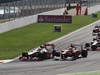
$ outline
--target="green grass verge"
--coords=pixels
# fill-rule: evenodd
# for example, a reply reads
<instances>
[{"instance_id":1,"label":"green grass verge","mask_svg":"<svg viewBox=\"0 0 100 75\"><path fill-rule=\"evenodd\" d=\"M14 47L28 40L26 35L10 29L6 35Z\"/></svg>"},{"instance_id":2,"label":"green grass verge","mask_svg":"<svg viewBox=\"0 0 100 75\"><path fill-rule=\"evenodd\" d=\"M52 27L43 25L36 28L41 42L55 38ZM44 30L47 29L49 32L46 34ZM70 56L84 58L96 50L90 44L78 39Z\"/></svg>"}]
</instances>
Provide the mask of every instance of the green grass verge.
<instances>
[{"instance_id":1,"label":"green grass verge","mask_svg":"<svg viewBox=\"0 0 100 75\"><path fill-rule=\"evenodd\" d=\"M20 28L7 32L0 34L0 59L4 59L11 58L18 56L22 52L26 50L28 50L32 48L36 47L41 44L47 41L49 41L57 38L75 30L79 28L89 24L99 19L100 19L100 13L97 14L99 14L98 18L93 18L90 16L74 16L73 18L73 22L72 24L62 23L35 23L25 27ZM52 29L53 31L53 26L54 24L58 24L62 25L62 32L53 32Z\"/></svg>"},{"instance_id":2,"label":"green grass verge","mask_svg":"<svg viewBox=\"0 0 100 75\"><path fill-rule=\"evenodd\" d=\"M67 74L60 74L63 75L100 75L100 71L96 71L98 72L83 72L79 73Z\"/></svg>"}]
</instances>

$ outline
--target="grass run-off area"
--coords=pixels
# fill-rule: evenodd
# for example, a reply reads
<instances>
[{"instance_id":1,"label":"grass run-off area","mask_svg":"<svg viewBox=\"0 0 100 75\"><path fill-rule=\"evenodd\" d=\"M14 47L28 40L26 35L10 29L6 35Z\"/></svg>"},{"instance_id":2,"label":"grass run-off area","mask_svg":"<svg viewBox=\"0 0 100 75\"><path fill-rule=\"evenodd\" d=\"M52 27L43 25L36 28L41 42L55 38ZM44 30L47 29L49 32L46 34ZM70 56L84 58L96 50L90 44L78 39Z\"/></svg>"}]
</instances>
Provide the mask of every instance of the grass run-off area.
<instances>
[{"instance_id":1,"label":"grass run-off area","mask_svg":"<svg viewBox=\"0 0 100 75\"><path fill-rule=\"evenodd\" d=\"M79 73L67 74L60 74L63 75L100 75L100 71L97 71L93 72L83 72Z\"/></svg>"},{"instance_id":2,"label":"grass run-off area","mask_svg":"<svg viewBox=\"0 0 100 75\"><path fill-rule=\"evenodd\" d=\"M19 55L20 54L24 51L29 50L29 49L34 48L43 43L48 41L53 40L71 32L79 28L89 24L99 19L100 19L100 13L98 13L98 18L93 18L90 16L73 16L73 22L71 24L65 23L35 23L28 26L24 27L9 31L10 32L7 32L0 34L0 59L4 59L13 58ZM62 25L62 32L53 32L53 25L54 25L57 24Z\"/></svg>"}]
</instances>

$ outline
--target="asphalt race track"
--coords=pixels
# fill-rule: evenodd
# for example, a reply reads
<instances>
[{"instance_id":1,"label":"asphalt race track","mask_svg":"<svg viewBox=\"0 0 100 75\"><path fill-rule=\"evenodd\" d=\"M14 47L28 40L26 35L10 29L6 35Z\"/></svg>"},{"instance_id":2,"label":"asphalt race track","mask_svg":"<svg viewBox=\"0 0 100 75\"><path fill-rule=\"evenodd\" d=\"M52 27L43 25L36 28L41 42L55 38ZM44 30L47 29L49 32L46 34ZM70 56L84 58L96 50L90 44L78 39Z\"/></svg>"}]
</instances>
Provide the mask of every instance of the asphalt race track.
<instances>
[{"instance_id":1,"label":"asphalt race track","mask_svg":"<svg viewBox=\"0 0 100 75\"><path fill-rule=\"evenodd\" d=\"M80 58L74 61L55 61L51 59L49 60L42 61L36 62L38 61L33 62L31 61L25 62L21 62L17 60L14 62L9 63L5 64L0 64L0 75L56 75L66 73L82 72L89 71L93 71L100 70L100 51L89 51L89 56L86 58ZM66 38L65 38L62 40L56 41L55 44L57 45L57 49L59 46L59 49L63 49L66 48L69 43L80 43L78 44L85 42L90 42L92 39L93 38L91 33L94 26L95 25L90 25L92 26L89 26L86 28L78 32L76 32Z\"/></svg>"}]
</instances>

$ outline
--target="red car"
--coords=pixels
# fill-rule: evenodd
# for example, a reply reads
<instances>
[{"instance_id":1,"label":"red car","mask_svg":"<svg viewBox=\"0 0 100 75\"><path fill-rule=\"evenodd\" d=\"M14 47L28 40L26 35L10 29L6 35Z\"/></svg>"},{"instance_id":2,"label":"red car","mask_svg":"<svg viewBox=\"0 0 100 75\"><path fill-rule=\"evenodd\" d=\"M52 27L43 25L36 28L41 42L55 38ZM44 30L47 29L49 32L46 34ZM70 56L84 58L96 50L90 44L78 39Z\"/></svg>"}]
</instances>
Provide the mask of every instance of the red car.
<instances>
[{"instance_id":1,"label":"red car","mask_svg":"<svg viewBox=\"0 0 100 75\"><path fill-rule=\"evenodd\" d=\"M55 60L58 56L59 57L63 60L65 60L69 58L70 56L71 60L73 60L78 59L80 55L82 57L87 57L88 53L88 52L85 48L84 50L82 45L73 45L71 44L67 49L59 51L55 51L54 56L53 54Z\"/></svg>"}]
</instances>

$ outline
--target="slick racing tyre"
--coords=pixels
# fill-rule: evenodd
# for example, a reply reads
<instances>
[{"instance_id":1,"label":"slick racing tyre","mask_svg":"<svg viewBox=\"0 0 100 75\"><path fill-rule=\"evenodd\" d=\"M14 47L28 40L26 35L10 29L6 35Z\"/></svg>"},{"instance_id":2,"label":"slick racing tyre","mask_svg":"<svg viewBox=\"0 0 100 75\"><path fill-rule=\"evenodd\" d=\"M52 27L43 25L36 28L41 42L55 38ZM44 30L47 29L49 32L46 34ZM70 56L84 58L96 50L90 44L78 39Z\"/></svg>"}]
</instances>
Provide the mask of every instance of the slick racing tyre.
<instances>
[{"instance_id":1,"label":"slick racing tyre","mask_svg":"<svg viewBox=\"0 0 100 75\"><path fill-rule=\"evenodd\" d=\"M92 45L91 48L92 51L96 51L96 48L98 48L94 45Z\"/></svg>"},{"instance_id":2,"label":"slick racing tyre","mask_svg":"<svg viewBox=\"0 0 100 75\"><path fill-rule=\"evenodd\" d=\"M87 50L86 50L82 50L81 55L81 56L85 58L86 56L87 58L88 52Z\"/></svg>"}]
</instances>

